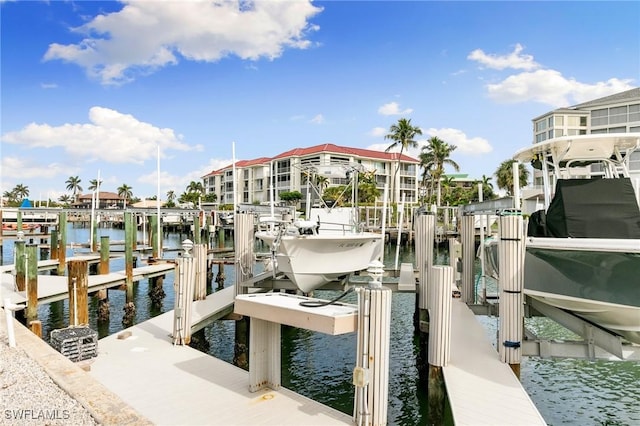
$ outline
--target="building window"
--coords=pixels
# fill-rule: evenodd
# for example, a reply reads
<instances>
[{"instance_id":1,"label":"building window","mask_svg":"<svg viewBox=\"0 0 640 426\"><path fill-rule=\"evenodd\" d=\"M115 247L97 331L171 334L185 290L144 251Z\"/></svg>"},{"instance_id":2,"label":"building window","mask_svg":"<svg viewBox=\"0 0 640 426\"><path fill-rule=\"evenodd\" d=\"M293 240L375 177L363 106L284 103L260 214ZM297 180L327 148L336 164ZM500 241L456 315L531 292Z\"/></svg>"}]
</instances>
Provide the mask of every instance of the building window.
<instances>
[{"instance_id":1,"label":"building window","mask_svg":"<svg viewBox=\"0 0 640 426\"><path fill-rule=\"evenodd\" d=\"M555 116L555 126L563 126L564 124L564 117L562 116Z\"/></svg>"},{"instance_id":2,"label":"building window","mask_svg":"<svg viewBox=\"0 0 640 426\"><path fill-rule=\"evenodd\" d=\"M598 126L607 125L608 123L608 110L606 109L601 109L599 110L595 110L591 112L591 125L594 126Z\"/></svg>"},{"instance_id":3,"label":"building window","mask_svg":"<svg viewBox=\"0 0 640 426\"><path fill-rule=\"evenodd\" d=\"M608 129L608 133L626 133L626 126L621 126L623 127L618 127L610 128Z\"/></svg>"},{"instance_id":4,"label":"building window","mask_svg":"<svg viewBox=\"0 0 640 426\"><path fill-rule=\"evenodd\" d=\"M640 121L640 104L636 104L632 105L629 105L629 112L628 121L631 122L636 122Z\"/></svg>"},{"instance_id":5,"label":"building window","mask_svg":"<svg viewBox=\"0 0 640 426\"><path fill-rule=\"evenodd\" d=\"M627 122L627 106L618 107L610 108L609 113L609 124L618 124Z\"/></svg>"},{"instance_id":6,"label":"building window","mask_svg":"<svg viewBox=\"0 0 640 426\"><path fill-rule=\"evenodd\" d=\"M546 130L547 126L547 122L545 118L544 120L541 120L536 123L536 127L535 128L536 132L540 132L541 131Z\"/></svg>"},{"instance_id":7,"label":"building window","mask_svg":"<svg viewBox=\"0 0 640 426\"><path fill-rule=\"evenodd\" d=\"M568 119L568 126L571 127L585 127L587 122L587 117L585 116L569 116Z\"/></svg>"}]
</instances>

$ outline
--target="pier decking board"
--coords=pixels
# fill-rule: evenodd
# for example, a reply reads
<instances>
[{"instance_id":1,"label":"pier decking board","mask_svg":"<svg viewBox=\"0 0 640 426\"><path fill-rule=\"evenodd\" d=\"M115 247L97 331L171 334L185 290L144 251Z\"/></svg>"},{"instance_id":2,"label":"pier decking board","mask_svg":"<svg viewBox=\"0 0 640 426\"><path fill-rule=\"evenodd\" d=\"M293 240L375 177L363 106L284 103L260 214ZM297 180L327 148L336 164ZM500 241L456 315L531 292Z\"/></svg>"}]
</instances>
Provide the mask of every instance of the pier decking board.
<instances>
[{"instance_id":1,"label":"pier decking board","mask_svg":"<svg viewBox=\"0 0 640 426\"><path fill-rule=\"evenodd\" d=\"M518 425L547 425L544 420L508 364L500 362L498 353L487 340L484 330L470 309L461 300L455 299L452 306L451 354L450 363L443 370L449 402L456 425L497 425L501 424Z\"/></svg>"},{"instance_id":2,"label":"pier decking board","mask_svg":"<svg viewBox=\"0 0 640 426\"><path fill-rule=\"evenodd\" d=\"M54 301L63 300L68 298L68 276L42 275L38 275L38 303L49 303ZM117 287L125 283L127 273L123 270L105 274L88 276L88 291L92 292L107 288ZM12 303L19 304L26 302L26 291L19 292L14 289L15 275L4 273L0 274L2 291L2 297L0 303L3 307L4 298L9 298ZM173 271L176 266L171 263L159 263L133 269L133 280L138 281L142 279L163 275Z\"/></svg>"},{"instance_id":3,"label":"pier decking board","mask_svg":"<svg viewBox=\"0 0 640 426\"><path fill-rule=\"evenodd\" d=\"M141 414L157 424L202 425L352 425L352 417L286 389L249 392L249 373L239 368L187 346L174 346L171 342L173 315L172 310L128 329L132 334L128 339L118 339L116 334L100 340L98 344L98 356L92 365L90 374ZM194 324L224 308L233 301L233 286L208 296L206 300L194 302L192 313Z\"/></svg>"}]
</instances>

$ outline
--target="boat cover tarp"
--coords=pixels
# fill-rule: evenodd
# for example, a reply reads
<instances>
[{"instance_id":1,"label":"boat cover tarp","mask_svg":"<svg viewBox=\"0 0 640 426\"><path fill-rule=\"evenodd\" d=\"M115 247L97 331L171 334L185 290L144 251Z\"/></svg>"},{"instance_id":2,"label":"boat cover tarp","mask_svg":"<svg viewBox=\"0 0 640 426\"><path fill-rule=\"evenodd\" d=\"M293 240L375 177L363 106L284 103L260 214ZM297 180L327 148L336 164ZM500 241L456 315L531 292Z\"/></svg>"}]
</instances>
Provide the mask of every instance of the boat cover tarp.
<instances>
[{"instance_id":1,"label":"boat cover tarp","mask_svg":"<svg viewBox=\"0 0 640 426\"><path fill-rule=\"evenodd\" d=\"M546 229L550 237L563 238L605 238L640 239L640 212L631 181L627 178L615 179L578 179L558 180L554 197L546 213Z\"/></svg>"}]
</instances>

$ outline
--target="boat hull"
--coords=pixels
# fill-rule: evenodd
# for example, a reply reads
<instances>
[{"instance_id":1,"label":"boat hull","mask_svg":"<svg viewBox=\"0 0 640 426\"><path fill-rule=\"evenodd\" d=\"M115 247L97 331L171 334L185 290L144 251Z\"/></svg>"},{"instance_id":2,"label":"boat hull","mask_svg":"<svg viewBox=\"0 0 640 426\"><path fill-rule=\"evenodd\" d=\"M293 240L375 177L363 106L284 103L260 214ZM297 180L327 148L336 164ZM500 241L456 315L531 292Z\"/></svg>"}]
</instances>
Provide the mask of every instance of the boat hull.
<instances>
[{"instance_id":1,"label":"boat hull","mask_svg":"<svg viewBox=\"0 0 640 426\"><path fill-rule=\"evenodd\" d=\"M530 238L526 247L524 274L524 292L529 296L555 307L569 311L585 319L622 336L632 342L640 344L640 241L634 240L621 241L619 245L615 240L597 239L560 239Z\"/></svg>"},{"instance_id":2,"label":"boat hull","mask_svg":"<svg viewBox=\"0 0 640 426\"><path fill-rule=\"evenodd\" d=\"M284 235L280 238L276 253L277 271L284 274L304 293L308 293L331 281L344 277L354 272L366 269L372 261L378 258L382 252L383 240L381 234L364 232L351 234ZM272 246L276 238L273 234L265 233L256 233L257 238Z\"/></svg>"}]
</instances>

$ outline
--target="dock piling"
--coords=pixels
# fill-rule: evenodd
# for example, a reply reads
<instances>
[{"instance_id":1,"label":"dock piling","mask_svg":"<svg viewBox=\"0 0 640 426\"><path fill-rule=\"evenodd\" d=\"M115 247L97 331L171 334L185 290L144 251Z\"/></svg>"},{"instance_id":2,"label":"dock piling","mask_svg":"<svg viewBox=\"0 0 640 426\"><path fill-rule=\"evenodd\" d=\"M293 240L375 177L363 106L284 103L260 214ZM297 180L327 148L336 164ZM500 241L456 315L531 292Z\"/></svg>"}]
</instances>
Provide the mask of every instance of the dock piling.
<instances>
[{"instance_id":1,"label":"dock piling","mask_svg":"<svg viewBox=\"0 0 640 426\"><path fill-rule=\"evenodd\" d=\"M174 312L172 339L174 345L189 345L191 338L191 308L193 300L195 276L195 260L190 252L193 247L193 242L186 239L183 243L184 252L182 256L177 259L177 269L174 282L175 293Z\"/></svg>"},{"instance_id":2,"label":"dock piling","mask_svg":"<svg viewBox=\"0 0 640 426\"><path fill-rule=\"evenodd\" d=\"M25 247L26 245L24 240L19 239L14 242L15 265L16 279L16 286L18 291L25 291L26 287L26 254Z\"/></svg>"},{"instance_id":3,"label":"dock piling","mask_svg":"<svg viewBox=\"0 0 640 426\"><path fill-rule=\"evenodd\" d=\"M453 277L453 269L449 266L436 265L431 268L429 283L432 297L429 304L430 317L428 354L429 372L428 390L429 424L434 425L444 424L446 393L444 378L442 367L447 366L450 358L451 334L452 293Z\"/></svg>"},{"instance_id":4,"label":"dock piling","mask_svg":"<svg viewBox=\"0 0 640 426\"><path fill-rule=\"evenodd\" d=\"M355 386L354 409L354 423L359 424L370 425L374 426L387 424L390 328L392 291L385 287L377 288L361 288L355 288L358 299L358 314L356 364L354 369L353 380Z\"/></svg>"},{"instance_id":5,"label":"dock piling","mask_svg":"<svg viewBox=\"0 0 640 426\"><path fill-rule=\"evenodd\" d=\"M38 319L37 313L38 309L38 282L37 271L38 273L37 245L33 244L26 245L25 253L26 285L27 301L26 312L26 324L31 330L31 323Z\"/></svg>"},{"instance_id":6,"label":"dock piling","mask_svg":"<svg viewBox=\"0 0 640 426\"><path fill-rule=\"evenodd\" d=\"M505 212L499 216L499 243L498 252L500 273L499 277L500 297L500 307L499 314L500 322L498 347L502 361L508 363L516 376L520 378L520 366L522 351L521 344L523 336L523 310L524 258L525 252L523 219L521 213Z\"/></svg>"},{"instance_id":7,"label":"dock piling","mask_svg":"<svg viewBox=\"0 0 640 426\"><path fill-rule=\"evenodd\" d=\"M474 263L476 255L475 250L475 217L471 214L463 214L461 218L462 262L461 285L461 299L467 304L475 304L474 277Z\"/></svg>"},{"instance_id":8,"label":"dock piling","mask_svg":"<svg viewBox=\"0 0 640 426\"><path fill-rule=\"evenodd\" d=\"M60 212L58 221L59 237L59 245L58 256L59 262L57 272L58 275L65 275L66 263L66 257L67 235L67 212Z\"/></svg>"},{"instance_id":9,"label":"dock piling","mask_svg":"<svg viewBox=\"0 0 640 426\"><path fill-rule=\"evenodd\" d=\"M110 240L109 236L101 236L100 241L100 261L98 270L99 274L109 274L109 262L110 244L109 240Z\"/></svg>"},{"instance_id":10,"label":"dock piling","mask_svg":"<svg viewBox=\"0 0 640 426\"><path fill-rule=\"evenodd\" d=\"M69 320L70 326L86 325L89 323L88 308L88 262L85 260L73 260L69 262L68 268L69 272L68 279L69 303Z\"/></svg>"}]
</instances>

